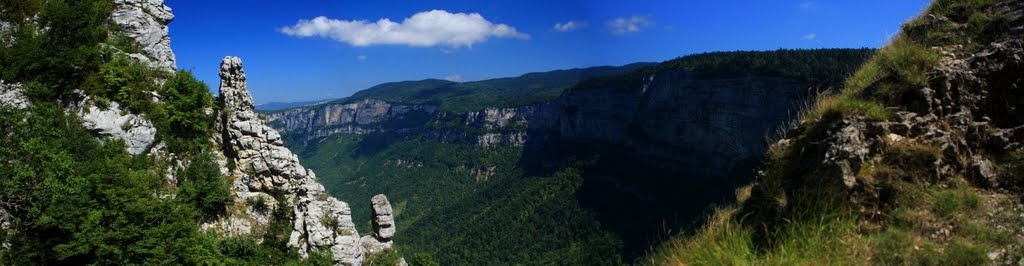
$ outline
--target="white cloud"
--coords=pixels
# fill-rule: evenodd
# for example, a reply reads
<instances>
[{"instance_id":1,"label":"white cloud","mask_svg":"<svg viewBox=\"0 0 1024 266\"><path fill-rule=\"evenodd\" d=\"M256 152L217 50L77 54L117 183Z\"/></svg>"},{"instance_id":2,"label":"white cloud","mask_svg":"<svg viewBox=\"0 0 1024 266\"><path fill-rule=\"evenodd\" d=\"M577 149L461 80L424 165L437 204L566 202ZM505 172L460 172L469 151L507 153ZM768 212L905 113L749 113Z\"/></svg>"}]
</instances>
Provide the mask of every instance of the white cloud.
<instances>
[{"instance_id":1,"label":"white cloud","mask_svg":"<svg viewBox=\"0 0 1024 266\"><path fill-rule=\"evenodd\" d=\"M622 17L613 19L607 22L610 31L614 34L624 34L629 33L638 32L644 27L650 26L654 24L654 20L651 20L649 16L632 16L630 17Z\"/></svg>"},{"instance_id":2,"label":"white cloud","mask_svg":"<svg viewBox=\"0 0 1024 266\"><path fill-rule=\"evenodd\" d=\"M561 23L556 23L553 27L554 30L560 32L568 32L577 30L582 29L588 26L589 25L585 22L579 21L569 21Z\"/></svg>"},{"instance_id":3,"label":"white cloud","mask_svg":"<svg viewBox=\"0 0 1024 266\"><path fill-rule=\"evenodd\" d=\"M815 3L812 1L806 1L802 3L798 6L802 9L809 9L814 6Z\"/></svg>"},{"instance_id":4,"label":"white cloud","mask_svg":"<svg viewBox=\"0 0 1024 266\"><path fill-rule=\"evenodd\" d=\"M445 80L454 82L458 82L462 81L462 77L460 75L456 74L452 75L451 75L444 77Z\"/></svg>"},{"instance_id":5,"label":"white cloud","mask_svg":"<svg viewBox=\"0 0 1024 266\"><path fill-rule=\"evenodd\" d=\"M364 61L368 59L368 56L366 55L358 55L357 58L357 60L362 61Z\"/></svg>"},{"instance_id":6,"label":"white cloud","mask_svg":"<svg viewBox=\"0 0 1024 266\"><path fill-rule=\"evenodd\" d=\"M804 36L803 34L802 39L809 40L814 40L816 38L816 34L814 33L810 33L805 35Z\"/></svg>"},{"instance_id":7,"label":"white cloud","mask_svg":"<svg viewBox=\"0 0 1024 266\"><path fill-rule=\"evenodd\" d=\"M309 20L300 20L294 26L280 28L280 32L291 36L304 37L319 37L328 38L355 46L365 46L389 44L394 45L405 45L417 47L428 47L441 45L453 48L464 46L469 47L476 43L485 42L489 37L527 39L529 35L518 32L515 28L505 24L495 24L485 19L479 13L452 13L442 10L433 10L417 13L399 23L394 22L386 18L373 22L362 20L344 20L330 19L322 16Z\"/></svg>"}]
</instances>

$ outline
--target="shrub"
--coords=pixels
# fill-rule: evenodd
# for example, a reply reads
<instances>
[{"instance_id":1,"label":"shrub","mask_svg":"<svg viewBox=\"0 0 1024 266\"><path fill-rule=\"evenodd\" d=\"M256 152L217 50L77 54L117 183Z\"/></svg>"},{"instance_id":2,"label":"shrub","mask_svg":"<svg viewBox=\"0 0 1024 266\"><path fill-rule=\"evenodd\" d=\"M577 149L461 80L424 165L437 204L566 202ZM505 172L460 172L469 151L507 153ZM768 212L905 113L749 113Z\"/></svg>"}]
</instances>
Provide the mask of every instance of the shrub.
<instances>
[{"instance_id":1,"label":"shrub","mask_svg":"<svg viewBox=\"0 0 1024 266\"><path fill-rule=\"evenodd\" d=\"M214 160L212 155L208 153L193 157L191 164L176 175L180 180L178 197L183 200L190 203L200 210L209 218L215 217L225 212L225 207L231 200L230 188L225 179L221 177L219 167Z\"/></svg>"},{"instance_id":2,"label":"shrub","mask_svg":"<svg viewBox=\"0 0 1024 266\"><path fill-rule=\"evenodd\" d=\"M368 265L376 265L385 266L398 265L399 260L402 258L399 253L392 249L379 253L369 255L364 262Z\"/></svg>"},{"instance_id":3,"label":"shrub","mask_svg":"<svg viewBox=\"0 0 1024 266\"><path fill-rule=\"evenodd\" d=\"M48 29L44 31L19 29L14 36L19 40L0 59L5 67L3 75L6 80L25 83L36 82L44 86L36 86L25 92L35 102L50 102L68 95L72 91L80 88L85 81L95 74L102 62L99 44L107 39L106 23L113 6L112 1L98 0L87 0L83 1L47 1L40 6L38 1L23 2L24 5L3 1L3 9L17 10L15 17L30 17L29 13L38 10L39 27Z\"/></svg>"},{"instance_id":4,"label":"shrub","mask_svg":"<svg viewBox=\"0 0 1024 266\"><path fill-rule=\"evenodd\" d=\"M208 146L208 139L212 134L213 130L214 116L206 114L206 109L213 107L213 97L205 84L195 78L190 71L180 70L167 80L160 92L164 99L165 104L161 116L165 117L163 121L158 124L165 140L171 150L179 152Z\"/></svg>"},{"instance_id":5,"label":"shrub","mask_svg":"<svg viewBox=\"0 0 1024 266\"><path fill-rule=\"evenodd\" d=\"M102 104L108 100L112 100L121 104L126 109L134 113L151 113L155 107L152 92L156 91L157 85L152 78L156 75L156 71L143 64L130 59L125 55L117 54L112 51L107 51L109 59L99 67L99 75L88 78L84 87L87 94L95 96L98 102Z\"/></svg>"},{"instance_id":6,"label":"shrub","mask_svg":"<svg viewBox=\"0 0 1024 266\"><path fill-rule=\"evenodd\" d=\"M0 1L0 14L2 14L1 18L5 21L19 23L17 22L22 22L30 18L39 12L42 7L43 1L41 0L22 0L18 1Z\"/></svg>"},{"instance_id":7,"label":"shrub","mask_svg":"<svg viewBox=\"0 0 1024 266\"><path fill-rule=\"evenodd\" d=\"M410 265L417 266L441 266L432 255L428 253L422 252L418 252L414 254L409 262Z\"/></svg>"}]
</instances>

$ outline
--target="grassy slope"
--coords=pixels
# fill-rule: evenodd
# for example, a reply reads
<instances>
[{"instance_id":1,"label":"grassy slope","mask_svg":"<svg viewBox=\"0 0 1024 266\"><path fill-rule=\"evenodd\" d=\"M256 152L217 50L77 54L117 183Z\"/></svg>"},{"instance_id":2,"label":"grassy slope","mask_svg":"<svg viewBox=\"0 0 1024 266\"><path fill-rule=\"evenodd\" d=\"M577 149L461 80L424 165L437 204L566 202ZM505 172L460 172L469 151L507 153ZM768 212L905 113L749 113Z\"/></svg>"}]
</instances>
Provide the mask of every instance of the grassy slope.
<instances>
[{"instance_id":1,"label":"grassy slope","mask_svg":"<svg viewBox=\"0 0 1024 266\"><path fill-rule=\"evenodd\" d=\"M1013 196L976 189L961 178L943 180L928 180L934 161L942 156L938 146L910 142L889 142L883 154L878 154L862 168L858 177L874 181L893 206L887 206L892 211L875 213L867 216L858 213L873 206L859 206L835 195L846 195L809 186L795 194L787 194L782 188L800 167L796 151L801 144L821 139L822 128L839 116L862 115L874 120L888 120L891 115L885 107L892 106L900 92L926 85L926 72L938 63L940 56L932 47L959 43L982 44L990 42L993 18L981 11L997 2L990 0L952 1L939 0L932 4L923 16L949 17L962 22L963 28L952 27L948 22L923 28L924 19L916 19L904 25L905 30L846 81L842 92L823 95L800 115L799 121L807 130L787 148L774 144L769 152L764 175L760 182L737 190L738 206L721 208L708 218L708 223L692 235L678 236L653 250L640 264L709 264L713 265L762 264L774 265L873 264L975 265L989 263L987 252L1012 241L1011 237L996 229L999 221L1015 221L1004 210L1015 208ZM783 221L754 221L742 215L747 210L782 204L791 206ZM1005 169L1020 169L1021 160L1003 161ZM962 52L975 52L979 45L965 45ZM750 200L752 192L761 196ZM1010 222L1020 228L1020 221ZM976 219L984 215L990 219Z\"/></svg>"}]
</instances>

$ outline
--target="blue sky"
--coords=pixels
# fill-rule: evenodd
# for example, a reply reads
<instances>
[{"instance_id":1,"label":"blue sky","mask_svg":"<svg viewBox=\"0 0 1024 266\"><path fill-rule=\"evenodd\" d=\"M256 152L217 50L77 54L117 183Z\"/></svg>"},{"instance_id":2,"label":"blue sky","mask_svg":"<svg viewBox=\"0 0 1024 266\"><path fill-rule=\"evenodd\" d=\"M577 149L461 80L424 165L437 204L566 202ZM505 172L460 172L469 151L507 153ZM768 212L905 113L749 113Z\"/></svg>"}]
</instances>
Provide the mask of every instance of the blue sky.
<instances>
[{"instance_id":1,"label":"blue sky","mask_svg":"<svg viewBox=\"0 0 1024 266\"><path fill-rule=\"evenodd\" d=\"M636 62L658 62L689 54L712 51L767 50L782 48L842 48L879 47L898 30L901 23L921 11L929 1L919 0L805 1L745 0L693 1L689 0L503 1L454 0L442 1L389 1L310 0L292 1L231 0L209 1L167 0L177 18L170 24L171 44L177 56L179 68L191 70L215 92L218 85L217 66L225 55L240 56L244 61L251 91L257 103L338 98L383 82L432 78L468 81L519 75L530 72L604 65L621 65Z\"/></svg>"}]
</instances>

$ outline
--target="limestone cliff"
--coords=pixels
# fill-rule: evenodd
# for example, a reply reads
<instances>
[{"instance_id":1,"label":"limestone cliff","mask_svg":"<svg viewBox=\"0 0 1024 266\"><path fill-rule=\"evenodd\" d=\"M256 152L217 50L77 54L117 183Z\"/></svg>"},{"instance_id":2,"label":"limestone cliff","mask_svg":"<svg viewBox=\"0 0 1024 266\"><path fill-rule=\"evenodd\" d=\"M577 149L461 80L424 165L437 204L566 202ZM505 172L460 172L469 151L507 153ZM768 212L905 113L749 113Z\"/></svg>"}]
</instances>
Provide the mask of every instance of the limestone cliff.
<instances>
[{"instance_id":1,"label":"limestone cliff","mask_svg":"<svg viewBox=\"0 0 1024 266\"><path fill-rule=\"evenodd\" d=\"M297 108L269 114L266 118L277 125L277 129L284 133L294 133L303 135L305 141L313 140L340 133L357 134L386 131L406 131L422 126L422 122L418 123L414 122L430 116L437 112L437 107L429 105L414 105L392 104L384 101L370 99L357 102L319 105L313 108Z\"/></svg>"},{"instance_id":2,"label":"limestone cliff","mask_svg":"<svg viewBox=\"0 0 1024 266\"><path fill-rule=\"evenodd\" d=\"M531 143L539 143L552 138L573 141L599 141L629 147L639 153L685 163L705 176L727 171L739 161L761 154L765 149L764 136L774 131L790 118L800 103L813 95L805 82L779 77L750 75L738 77L716 78L701 77L683 70L667 70L647 76L644 84L622 87L607 87L568 91L550 102L511 108L488 108L480 111L457 114L435 111L438 107L429 105L393 105L377 100L365 100L357 103L327 104L309 108L300 108L269 114L268 119L275 126L300 141L309 142L334 134L367 134L375 132L403 132L451 142L464 141L483 147L498 145L522 146ZM409 110L422 110L421 115L433 115L428 119L406 121L399 127L390 127Z\"/></svg>"},{"instance_id":3,"label":"limestone cliff","mask_svg":"<svg viewBox=\"0 0 1024 266\"><path fill-rule=\"evenodd\" d=\"M111 16L111 21L117 26L111 34L127 37L136 41L141 47L141 53L130 53L129 56L154 68L169 71L176 71L176 61L175 56L170 46L170 38L168 34L168 25L174 18L170 8L164 4L164 0L114 0L116 7Z\"/></svg>"},{"instance_id":4,"label":"limestone cliff","mask_svg":"<svg viewBox=\"0 0 1024 266\"><path fill-rule=\"evenodd\" d=\"M221 78L220 93L221 112L219 119L223 157L221 162L224 174L233 180L233 190L236 196L235 205L244 210L203 226L207 229L220 232L227 235L243 235L253 233L256 228L267 226L274 219L271 215L276 208L291 208L294 217L293 226L288 245L297 249L304 256L316 250L327 250L331 252L336 262L345 265L360 265L365 254L379 253L391 249L391 241L394 231L389 204L384 196L375 197L373 203L379 214L375 224L382 224L391 230L378 231L373 237L368 236L361 239L352 220L348 204L332 197L316 179L315 173L299 164L298 157L286 148L279 133L265 124L256 113L252 98L246 87L246 79L241 60L236 57L227 57L221 62L220 73ZM258 206L252 202L266 202L267 206Z\"/></svg>"},{"instance_id":5,"label":"limestone cliff","mask_svg":"<svg viewBox=\"0 0 1024 266\"><path fill-rule=\"evenodd\" d=\"M668 70L645 77L643 85L635 87L610 87L572 91L560 97L561 110L558 123L558 132L564 138L579 140L598 140L629 147L641 154L665 158L684 164L696 174L707 176L728 172L736 162L762 153L764 149L764 138L790 118L799 103L811 95L806 84L796 80L778 77L749 75L739 77L713 78L699 77L689 72L678 70Z\"/></svg>"},{"instance_id":6,"label":"limestone cliff","mask_svg":"<svg viewBox=\"0 0 1024 266\"><path fill-rule=\"evenodd\" d=\"M241 60L235 57L227 57L222 61L220 70L221 82L220 88L221 114L219 123L223 138L219 143L223 143L225 174L234 180L233 189L236 195L235 204L244 208L244 212L235 214L203 227L229 235L249 234L257 227L266 226L272 218L267 216L277 208L291 208L294 215L293 228L288 245L297 249L304 255L317 250L329 250L337 263L347 265L359 265L363 257L359 236L351 217L351 213L348 204L328 195L323 186L317 182L314 172L300 165L296 156L285 147L277 131L265 125L255 112L252 98L246 87L246 80ZM247 202L270 201L267 207L260 208ZM276 198L270 194L282 195Z\"/></svg>"}]
</instances>

